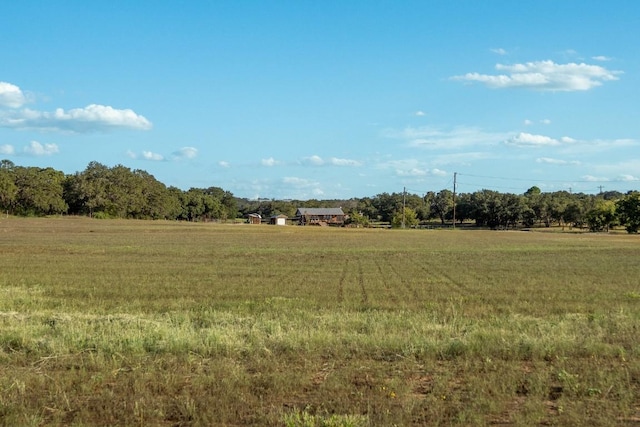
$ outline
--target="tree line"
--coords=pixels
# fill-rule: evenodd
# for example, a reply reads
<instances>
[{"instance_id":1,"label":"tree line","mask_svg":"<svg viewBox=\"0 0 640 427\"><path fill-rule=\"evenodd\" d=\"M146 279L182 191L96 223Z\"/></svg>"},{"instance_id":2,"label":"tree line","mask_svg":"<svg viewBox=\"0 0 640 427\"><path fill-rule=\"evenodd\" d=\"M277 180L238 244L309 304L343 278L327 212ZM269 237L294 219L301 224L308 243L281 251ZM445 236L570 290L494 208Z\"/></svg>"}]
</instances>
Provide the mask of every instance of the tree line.
<instances>
[{"instance_id":1,"label":"tree line","mask_svg":"<svg viewBox=\"0 0 640 427\"><path fill-rule=\"evenodd\" d=\"M403 193L382 193L372 197L356 198L345 200L252 200L236 197L230 192L217 187L181 189L163 184L145 171L118 165L111 168L97 162L90 162L85 170L69 175L51 168L17 166L7 159L0 162L0 207L4 212L24 216L52 215L57 214L82 215L101 218L163 219L192 221L233 220L257 213L264 218L281 214L292 217L298 207L341 207L349 216L348 223L365 227L374 223L384 223L396 227L409 227L437 223L441 225L467 224L494 229L524 227L548 227L555 226L587 228L593 231L604 231L616 226L623 226L630 234L640 231L640 193L634 190L625 194L613 191L592 195L562 191L543 192L537 187L532 187L523 194L502 193L485 189L470 193L454 194L447 189L422 195Z\"/></svg>"}]
</instances>

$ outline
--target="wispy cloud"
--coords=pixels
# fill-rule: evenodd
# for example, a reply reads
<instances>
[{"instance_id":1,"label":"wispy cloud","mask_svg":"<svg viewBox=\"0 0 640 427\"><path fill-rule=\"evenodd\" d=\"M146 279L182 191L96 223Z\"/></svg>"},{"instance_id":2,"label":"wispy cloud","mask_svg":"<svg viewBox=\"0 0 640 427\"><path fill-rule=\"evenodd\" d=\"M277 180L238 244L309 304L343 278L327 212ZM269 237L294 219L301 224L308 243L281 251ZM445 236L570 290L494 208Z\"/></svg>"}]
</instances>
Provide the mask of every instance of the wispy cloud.
<instances>
[{"instance_id":1,"label":"wispy cloud","mask_svg":"<svg viewBox=\"0 0 640 427\"><path fill-rule=\"evenodd\" d=\"M229 162L225 161L219 161L217 165L223 168L227 168L231 167L231 164Z\"/></svg>"},{"instance_id":2,"label":"wispy cloud","mask_svg":"<svg viewBox=\"0 0 640 427\"><path fill-rule=\"evenodd\" d=\"M290 176L282 178L282 183L285 187L283 191L296 195L295 198L321 197L325 194L319 182L303 178Z\"/></svg>"},{"instance_id":3,"label":"wispy cloud","mask_svg":"<svg viewBox=\"0 0 640 427\"><path fill-rule=\"evenodd\" d=\"M183 147L178 150L174 152L173 151L173 155L174 159L178 160L183 159L192 159L197 157L198 153L198 149L194 147Z\"/></svg>"},{"instance_id":4,"label":"wispy cloud","mask_svg":"<svg viewBox=\"0 0 640 427\"><path fill-rule=\"evenodd\" d=\"M593 168L596 173L605 175L614 176L618 176L635 177L640 176L640 158L632 158L627 160L619 162L603 164L594 165Z\"/></svg>"},{"instance_id":5,"label":"wispy cloud","mask_svg":"<svg viewBox=\"0 0 640 427\"><path fill-rule=\"evenodd\" d=\"M304 158L301 163L314 166L329 166L352 167L357 167L363 164L359 161L351 159L332 157L325 160L321 157L317 155L312 155L312 156Z\"/></svg>"},{"instance_id":6,"label":"wispy cloud","mask_svg":"<svg viewBox=\"0 0 640 427\"><path fill-rule=\"evenodd\" d=\"M421 117L426 116L426 113L423 111L419 110L414 113L415 116Z\"/></svg>"},{"instance_id":7,"label":"wispy cloud","mask_svg":"<svg viewBox=\"0 0 640 427\"><path fill-rule=\"evenodd\" d=\"M37 141L31 141L30 144L24 147L24 152L29 155L36 156L49 156L58 153L59 149L57 145L52 143L42 144Z\"/></svg>"},{"instance_id":8,"label":"wispy cloud","mask_svg":"<svg viewBox=\"0 0 640 427\"><path fill-rule=\"evenodd\" d=\"M407 127L401 130L388 129L383 132L383 136L390 138L405 140L410 147L434 149L458 149L462 147L476 145L495 145L509 137L509 133L496 133L488 132L476 127L458 127L451 129L444 129L435 127L425 126L423 127Z\"/></svg>"},{"instance_id":9,"label":"wispy cloud","mask_svg":"<svg viewBox=\"0 0 640 427\"><path fill-rule=\"evenodd\" d=\"M610 57L604 56L600 55L602 56L593 56L592 58L593 60L607 62L605 61L610 61L613 59Z\"/></svg>"},{"instance_id":10,"label":"wispy cloud","mask_svg":"<svg viewBox=\"0 0 640 427\"><path fill-rule=\"evenodd\" d=\"M501 48L494 48L489 50L494 53L503 56L507 54L508 53L505 49Z\"/></svg>"},{"instance_id":11,"label":"wispy cloud","mask_svg":"<svg viewBox=\"0 0 640 427\"><path fill-rule=\"evenodd\" d=\"M544 135L539 135L522 132L504 141L506 145L511 145L521 147L532 147L555 146L563 144L569 144L577 142L577 141L569 137L563 137L559 139L552 138Z\"/></svg>"},{"instance_id":12,"label":"wispy cloud","mask_svg":"<svg viewBox=\"0 0 640 427\"><path fill-rule=\"evenodd\" d=\"M263 166L272 167L278 165L280 162L276 160L272 157L268 157L270 158L263 159L262 158L261 163Z\"/></svg>"},{"instance_id":13,"label":"wispy cloud","mask_svg":"<svg viewBox=\"0 0 640 427\"><path fill-rule=\"evenodd\" d=\"M560 64L547 60L510 65L496 64L496 70L505 74L483 74L474 72L451 77L452 80L474 83L481 83L492 89L515 88L527 88L542 91L585 91L601 85L607 81L619 80L618 75L623 72L609 70L601 66L582 63L574 63Z\"/></svg>"},{"instance_id":14,"label":"wispy cloud","mask_svg":"<svg viewBox=\"0 0 640 427\"><path fill-rule=\"evenodd\" d=\"M319 166L324 165L325 162L320 156L316 155L312 155L312 156L304 158L303 161L304 163L316 166Z\"/></svg>"},{"instance_id":15,"label":"wispy cloud","mask_svg":"<svg viewBox=\"0 0 640 427\"><path fill-rule=\"evenodd\" d=\"M0 154L7 155L13 155L15 152L15 150L13 146L8 144L3 144L5 145L0 145Z\"/></svg>"},{"instance_id":16,"label":"wispy cloud","mask_svg":"<svg viewBox=\"0 0 640 427\"><path fill-rule=\"evenodd\" d=\"M350 159L338 158L333 157L329 159L329 163L332 165L337 166L345 166L354 167L361 166L361 163L358 161Z\"/></svg>"},{"instance_id":17,"label":"wispy cloud","mask_svg":"<svg viewBox=\"0 0 640 427\"><path fill-rule=\"evenodd\" d=\"M606 177L599 177L591 175L585 175L581 177L583 179L582 180L590 182L606 182L610 181L610 178Z\"/></svg>"},{"instance_id":18,"label":"wispy cloud","mask_svg":"<svg viewBox=\"0 0 640 427\"><path fill-rule=\"evenodd\" d=\"M446 172L440 169L429 169L425 163L416 159L403 159L401 160L392 160L378 164L378 169L389 169L395 172L396 175L402 177L413 177L415 178L433 176L443 176L447 174Z\"/></svg>"},{"instance_id":19,"label":"wispy cloud","mask_svg":"<svg viewBox=\"0 0 640 427\"><path fill-rule=\"evenodd\" d=\"M569 161L565 160L546 157L541 157L536 159L536 163L541 163L559 165L568 165L577 166L581 164L581 162L577 161Z\"/></svg>"},{"instance_id":20,"label":"wispy cloud","mask_svg":"<svg viewBox=\"0 0 640 427\"><path fill-rule=\"evenodd\" d=\"M162 161L164 160L164 156L160 154L149 151L143 151L142 154L142 158L146 160L157 161Z\"/></svg>"}]
</instances>

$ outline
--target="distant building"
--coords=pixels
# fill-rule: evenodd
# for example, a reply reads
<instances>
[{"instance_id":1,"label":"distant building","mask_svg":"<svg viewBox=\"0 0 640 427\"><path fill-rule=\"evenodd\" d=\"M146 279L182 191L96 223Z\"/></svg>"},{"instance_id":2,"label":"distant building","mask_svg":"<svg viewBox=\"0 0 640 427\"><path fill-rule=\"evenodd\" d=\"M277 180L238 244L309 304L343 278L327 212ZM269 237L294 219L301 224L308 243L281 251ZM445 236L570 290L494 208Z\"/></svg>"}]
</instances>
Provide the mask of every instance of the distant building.
<instances>
[{"instance_id":1,"label":"distant building","mask_svg":"<svg viewBox=\"0 0 640 427\"><path fill-rule=\"evenodd\" d=\"M261 214L253 213L248 215L248 222L251 224L261 224L262 220Z\"/></svg>"},{"instance_id":2,"label":"distant building","mask_svg":"<svg viewBox=\"0 0 640 427\"><path fill-rule=\"evenodd\" d=\"M341 226L345 224L346 216L341 208L298 208L296 212L296 220L301 225L318 225L320 226L333 225Z\"/></svg>"},{"instance_id":3,"label":"distant building","mask_svg":"<svg viewBox=\"0 0 640 427\"><path fill-rule=\"evenodd\" d=\"M279 215L275 215L270 218L270 224L275 225L286 225L286 222L288 218L286 215L281 214Z\"/></svg>"}]
</instances>

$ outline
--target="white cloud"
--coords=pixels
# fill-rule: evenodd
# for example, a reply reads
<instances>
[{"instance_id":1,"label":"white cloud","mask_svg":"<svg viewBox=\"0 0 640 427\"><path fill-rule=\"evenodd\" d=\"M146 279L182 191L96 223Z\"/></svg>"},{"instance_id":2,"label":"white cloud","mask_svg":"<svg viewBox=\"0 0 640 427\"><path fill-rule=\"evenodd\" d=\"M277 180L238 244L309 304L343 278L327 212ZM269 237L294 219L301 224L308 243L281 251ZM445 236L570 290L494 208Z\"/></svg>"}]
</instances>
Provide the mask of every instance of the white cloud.
<instances>
[{"instance_id":1,"label":"white cloud","mask_svg":"<svg viewBox=\"0 0 640 427\"><path fill-rule=\"evenodd\" d=\"M11 108L18 108L25 104L27 100L25 96L19 87L10 83L0 81L0 106L3 106Z\"/></svg>"},{"instance_id":2,"label":"white cloud","mask_svg":"<svg viewBox=\"0 0 640 427\"><path fill-rule=\"evenodd\" d=\"M229 162L225 161L219 161L218 164L221 167L225 168L229 168L231 166Z\"/></svg>"},{"instance_id":3,"label":"white cloud","mask_svg":"<svg viewBox=\"0 0 640 427\"><path fill-rule=\"evenodd\" d=\"M409 146L418 148L441 149L458 149L462 147L474 145L487 145L496 144L508 138L509 134L505 133L495 133L487 132L475 127L458 127L451 129L443 129L427 126L422 127L408 127L400 131L391 129L385 130L383 136L396 139L403 139L407 141Z\"/></svg>"},{"instance_id":4,"label":"white cloud","mask_svg":"<svg viewBox=\"0 0 640 427\"><path fill-rule=\"evenodd\" d=\"M426 113L420 110L415 112L415 116L420 116L418 117L426 116Z\"/></svg>"},{"instance_id":5,"label":"white cloud","mask_svg":"<svg viewBox=\"0 0 640 427\"><path fill-rule=\"evenodd\" d=\"M431 160L431 164L438 165L469 165L473 163L471 162L495 158L495 154L487 152L463 152L461 153L453 153L437 155Z\"/></svg>"},{"instance_id":6,"label":"white cloud","mask_svg":"<svg viewBox=\"0 0 640 427\"><path fill-rule=\"evenodd\" d=\"M620 181L627 182L640 181L640 178L637 177L629 174L622 174L624 175L619 175L616 179Z\"/></svg>"},{"instance_id":7,"label":"white cloud","mask_svg":"<svg viewBox=\"0 0 640 427\"><path fill-rule=\"evenodd\" d=\"M401 160L392 160L378 164L378 168L383 169L389 169L394 170L397 176L406 177L416 177L439 176L447 175L445 171L438 169L429 170L424 163L416 159L405 159Z\"/></svg>"},{"instance_id":8,"label":"white cloud","mask_svg":"<svg viewBox=\"0 0 640 427\"><path fill-rule=\"evenodd\" d=\"M280 163L272 157L269 158L261 160L261 164L264 166L271 167L276 165Z\"/></svg>"},{"instance_id":9,"label":"white cloud","mask_svg":"<svg viewBox=\"0 0 640 427\"><path fill-rule=\"evenodd\" d=\"M316 155L312 155L312 156L304 158L304 162L315 166L320 166L324 164L325 163L323 159L320 156Z\"/></svg>"},{"instance_id":10,"label":"white cloud","mask_svg":"<svg viewBox=\"0 0 640 427\"><path fill-rule=\"evenodd\" d=\"M568 161L564 160L545 157L535 159L537 163L542 163L560 165L579 165L582 164L578 161Z\"/></svg>"},{"instance_id":11,"label":"white cloud","mask_svg":"<svg viewBox=\"0 0 640 427\"><path fill-rule=\"evenodd\" d=\"M561 141L542 135L536 135L522 132L506 140L505 144L523 147L531 147L552 146L559 145Z\"/></svg>"},{"instance_id":12,"label":"white cloud","mask_svg":"<svg viewBox=\"0 0 640 427\"><path fill-rule=\"evenodd\" d=\"M592 58L593 60L607 62L605 61L610 61L613 59L610 57L605 56L599 55L601 56L593 56Z\"/></svg>"},{"instance_id":13,"label":"white cloud","mask_svg":"<svg viewBox=\"0 0 640 427\"><path fill-rule=\"evenodd\" d=\"M7 155L11 155L15 153L15 150L13 146L8 144L4 144L6 145L0 145L0 154Z\"/></svg>"},{"instance_id":14,"label":"white cloud","mask_svg":"<svg viewBox=\"0 0 640 427\"><path fill-rule=\"evenodd\" d=\"M524 125L527 126L531 126L535 124L535 122L531 120L527 119L526 118L523 122ZM539 121L539 123L545 125L549 125L551 124L551 120L549 119L543 119Z\"/></svg>"},{"instance_id":15,"label":"white cloud","mask_svg":"<svg viewBox=\"0 0 640 427\"><path fill-rule=\"evenodd\" d=\"M173 153L174 158L179 159L192 159L198 156L198 149L193 147L183 147Z\"/></svg>"},{"instance_id":16,"label":"white cloud","mask_svg":"<svg viewBox=\"0 0 640 427\"><path fill-rule=\"evenodd\" d=\"M136 153L130 150L127 150L126 154L129 158L133 159L137 159L137 157L138 157Z\"/></svg>"},{"instance_id":17,"label":"white cloud","mask_svg":"<svg viewBox=\"0 0 640 427\"><path fill-rule=\"evenodd\" d=\"M332 157L326 160L317 155L312 155L311 157L305 157L302 161L302 163L314 166L332 165L333 166L350 166L355 167L360 166L363 164L356 160L340 158ZM264 165L264 159L263 162Z\"/></svg>"},{"instance_id":18,"label":"white cloud","mask_svg":"<svg viewBox=\"0 0 640 427\"><path fill-rule=\"evenodd\" d=\"M620 162L608 164L600 163L596 165L593 165L594 170L599 174L607 175L609 176L634 177L640 174L640 158L632 158Z\"/></svg>"},{"instance_id":19,"label":"white cloud","mask_svg":"<svg viewBox=\"0 0 640 427\"><path fill-rule=\"evenodd\" d=\"M585 181L594 182L605 182L610 181L610 179L605 177L598 177L590 175L586 175L581 178Z\"/></svg>"},{"instance_id":20,"label":"white cloud","mask_svg":"<svg viewBox=\"0 0 640 427\"><path fill-rule=\"evenodd\" d=\"M315 186L319 184L320 183L305 178L293 177L284 177L282 180L283 183L291 185L297 187L304 187Z\"/></svg>"},{"instance_id":21,"label":"white cloud","mask_svg":"<svg viewBox=\"0 0 640 427\"><path fill-rule=\"evenodd\" d=\"M396 172L398 176L403 176L420 177L427 176L430 172L426 169L412 168L413 169L405 170L396 170Z\"/></svg>"},{"instance_id":22,"label":"white cloud","mask_svg":"<svg viewBox=\"0 0 640 427\"><path fill-rule=\"evenodd\" d=\"M492 52L499 55L506 55L507 53L507 51L505 49L501 48L495 48L491 49L491 53Z\"/></svg>"},{"instance_id":23,"label":"white cloud","mask_svg":"<svg viewBox=\"0 0 640 427\"><path fill-rule=\"evenodd\" d=\"M325 193L321 188L319 182L313 181L308 179L296 177L285 177L282 179L282 183L289 187L291 187L296 194L297 194L296 198L307 198L311 196L314 197L322 197Z\"/></svg>"},{"instance_id":24,"label":"white cloud","mask_svg":"<svg viewBox=\"0 0 640 427\"><path fill-rule=\"evenodd\" d=\"M332 157L329 161L332 165L339 166L353 166L358 167L356 166L361 166L361 163L355 160L348 159L344 159Z\"/></svg>"},{"instance_id":25,"label":"white cloud","mask_svg":"<svg viewBox=\"0 0 640 427\"><path fill-rule=\"evenodd\" d=\"M10 112L0 113L0 127L6 127L20 129L33 129L49 131L85 132L104 131L120 128L143 130L151 129L152 125L150 121L130 109L116 109L110 106L91 104L86 107L73 109L66 111L60 107L53 112L45 112L28 109Z\"/></svg>"},{"instance_id":26,"label":"white cloud","mask_svg":"<svg viewBox=\"0 0 640 427\"><path fill-rule=\"evenodd\" d=\"M557 64L548 60L509 65L497 64L495 69L507 73L496 75L482 74L475 72L453 77L450 79L467 82L477 82L485 84L489 88L497 89L506 88L528 88L543 91L581 91L588 90L601 85L606 81L618 80L618 76L622 71L611 71L601 66L582 63Z\"/></svg>"},{"instance_id":27,"label":"white cloud","mask_svg":"<svg viewBox=\"0 0 640 427\"><path fill-rule=\"evenodd\" d=\"M55 144L42 144L36 141L32 141L28 146L24 147L24 152L30 155L37 156L48 156L59 152L58 146Z\"/></svg>"},{"instance_id":28,"label":"white cloud","mask_svg":"<svg viewBox=\"0 0 640 427\"><path fill-rule=\"evenodd\" d=\"M149 151L143 151L142 153L142 157L147 160L158 161L163 161L165 157L160 154Z\"/></svg>"}]
</instances>

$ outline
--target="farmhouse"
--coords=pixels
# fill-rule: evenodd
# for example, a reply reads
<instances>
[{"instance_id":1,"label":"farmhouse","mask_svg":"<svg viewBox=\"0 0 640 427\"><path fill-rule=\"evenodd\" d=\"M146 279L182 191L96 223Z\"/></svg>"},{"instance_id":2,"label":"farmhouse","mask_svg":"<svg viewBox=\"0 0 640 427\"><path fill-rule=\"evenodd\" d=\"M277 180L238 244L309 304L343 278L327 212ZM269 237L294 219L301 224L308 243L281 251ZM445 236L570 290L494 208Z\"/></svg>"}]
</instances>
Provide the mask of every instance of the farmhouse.
<instances>
[{"instance_id":1,"label":"farmhouse","mask_svg":"<svg viewBox=\"0 0 640 427\"><path fill-rule=\"evenodd\" d=\"M331 225L336 225L343 226L345 221L346 217L341 208L298 208L296 212L296 219L300 225L318 225L322 226Z\"/></svg>"},{"instance_id":2,"label":"farmhouse","mask_svg":"<svg viewBox=\"0 0 640 427\"><path fill-rule=\"evenodd\" d=\"M251 224L261 224L262 219L261 215L256 213L253 213L248 215L248 222Z\"/></svg>"}]
</instances>

